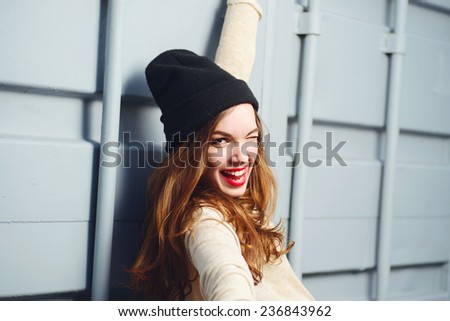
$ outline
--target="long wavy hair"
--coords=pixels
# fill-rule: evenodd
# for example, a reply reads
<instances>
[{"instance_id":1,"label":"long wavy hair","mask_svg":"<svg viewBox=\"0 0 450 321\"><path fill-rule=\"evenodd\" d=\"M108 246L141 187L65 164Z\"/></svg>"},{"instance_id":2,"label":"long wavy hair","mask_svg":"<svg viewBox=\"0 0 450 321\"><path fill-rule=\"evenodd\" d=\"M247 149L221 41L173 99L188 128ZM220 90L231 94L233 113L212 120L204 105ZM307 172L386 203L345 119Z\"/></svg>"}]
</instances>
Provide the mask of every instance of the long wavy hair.
<instances>
[{"instance_id":1,"label":"long wavy hair","mask_svg":"<svg viewBox=\"0 0 450 321\"><path fill-rule=\"evenodd\" d=\"M184 244L185 234L195 222L193 216L196 210L204 206L212 207L220 212L228 222L234 226L241 245L241 251L252 275L255 285L262 280L262 265L274 260L290 250L293 244L290 244L283 250L283 235L280 224L273 226L268 223L274 212L277 191L275 178L267 163L262 141L262 122L255 111L256 124L259 130L258 151L245 193L241 197L233 198L215 189L202 187L201 178L207 166L207 154L209 137L222 117L223 113L211 120L166 158L163 162L149 177L147 191L147 213L143 227L143 243L133 267L129 269L131 277L130 287L144 294L145 298L151 300L183 300L191 292L193 279L189 275L189 259Z\"/></svg>"}]
</instances>

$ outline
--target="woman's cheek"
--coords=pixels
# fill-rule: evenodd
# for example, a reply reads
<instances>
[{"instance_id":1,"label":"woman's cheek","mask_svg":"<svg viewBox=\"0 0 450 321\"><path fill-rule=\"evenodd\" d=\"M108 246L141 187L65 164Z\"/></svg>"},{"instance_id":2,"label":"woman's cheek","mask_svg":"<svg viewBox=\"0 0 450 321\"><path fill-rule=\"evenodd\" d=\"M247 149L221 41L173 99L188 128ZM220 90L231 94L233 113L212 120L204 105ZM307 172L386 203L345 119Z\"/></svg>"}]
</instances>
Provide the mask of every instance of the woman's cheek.
<instances>
[{"instance_id":1,"label":"woman's cheek","mask_svg":"<svg viewBox=\"0 0 450 321\"><path fill-rule=\"evenodd\" d=\"M208 151L208 165L210 168L214 168L221 167L225 162L226 161L224 156L222 155L223 151L222 149L212 148L211 147Z\"/></svg>"},{"instance_id":2,"label":"woman's cheek","mask_svg":"<svg viewBox=\"0 0 450 321\"><path fill-rule=\"evenodd\" d=\"M257 146L253 146L253 144L246 149L247 156L249 157L249 163L253 163L256 160L258 152L258 148Z\"/></svg>"}]
</instances>

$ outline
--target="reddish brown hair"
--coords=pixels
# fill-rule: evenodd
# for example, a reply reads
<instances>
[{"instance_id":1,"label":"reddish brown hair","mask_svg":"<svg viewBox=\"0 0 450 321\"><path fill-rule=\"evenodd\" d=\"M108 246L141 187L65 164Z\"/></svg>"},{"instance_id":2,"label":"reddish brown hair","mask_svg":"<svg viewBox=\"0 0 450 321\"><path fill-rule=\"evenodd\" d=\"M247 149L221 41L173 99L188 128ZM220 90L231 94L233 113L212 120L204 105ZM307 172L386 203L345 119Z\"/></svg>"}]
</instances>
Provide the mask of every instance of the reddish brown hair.
<instances>
[{"instance_id":1,"label":"reddish brown hair","mask_svg":"<svg viewBox=\"0 0 450 321\"><path fill-rule=\"evenodd\" d=\"M209 137L222 116L220 115L208 123L184 144L166 158L162 164L149 176L147 195L147 213L144 225L144 234L143 243L134 265L129 271L131 275L131 287L138 291L143 292L147 299L160 300L184 300L192 288L189 276L189 261L184 244L184 235L193 225L193 213L202 206L208 206L217 209L235 228L241 244L242 254L247 263L255 284L259 283L263 276L261 271L262 265L277 258L291 249L291 243L286 250L282 250L283 236L279 226L271 227L268 222L274 211L276 196L276 181L266 161L262 140L262 124L255 111L256 123L260 132L258 140L258 152L246 191L242 197L233 198L213 189L206 189L199 183L207 163L207 150ZM201 141L201 148L197 143Z\"/></svg>"}]
</instances>

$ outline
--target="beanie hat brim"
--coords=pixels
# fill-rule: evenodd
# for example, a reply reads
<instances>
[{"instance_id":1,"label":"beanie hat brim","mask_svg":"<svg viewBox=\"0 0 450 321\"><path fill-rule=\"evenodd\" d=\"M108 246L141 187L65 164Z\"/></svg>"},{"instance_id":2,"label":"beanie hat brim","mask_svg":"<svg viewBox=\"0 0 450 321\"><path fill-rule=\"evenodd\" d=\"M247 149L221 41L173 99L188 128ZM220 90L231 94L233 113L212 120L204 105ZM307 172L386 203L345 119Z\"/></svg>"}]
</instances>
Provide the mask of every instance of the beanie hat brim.
<instances>
[{"instance_id":1,"label":"beanie hat brim","mask_svg":"<svg viewBox=\"0 0 450 321\"><path fill-rule=\"evenodd\" d=\"M184 101L181 102L165 112L161 117L162 124L165 124L164 130L166 137L174 135L167 141L178 140L177 136L182 140L187 137L190 133L199 129L205 123L219 114L223 111L229 108L240 104L247 103L251 104L258 111L258 103L254 96L249 91L244 89L248 85L242 80L237 79L221 83L208 88ZM183 121L183 127L177 122L172 121L175 117Z\"/></svg>"}]
</instances>

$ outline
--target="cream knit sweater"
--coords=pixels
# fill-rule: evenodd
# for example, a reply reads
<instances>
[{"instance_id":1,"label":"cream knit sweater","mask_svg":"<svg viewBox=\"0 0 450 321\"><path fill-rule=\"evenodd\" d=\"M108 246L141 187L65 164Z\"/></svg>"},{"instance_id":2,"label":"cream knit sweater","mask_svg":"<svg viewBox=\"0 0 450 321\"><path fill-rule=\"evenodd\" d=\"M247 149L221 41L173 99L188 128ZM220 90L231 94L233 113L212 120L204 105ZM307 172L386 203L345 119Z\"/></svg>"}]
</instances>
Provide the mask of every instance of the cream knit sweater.
<instances>
[{"instance_id":1,"label":"cream knit sweater","mask_svg":"<svg viewBox=\"0 0 450 321\"><path fill-rule=\"evenodd\" d=\"M262 10L257 0L227 0L227 9L222 29L220 40L215 59L216 64L233 75L237 78L248 82L254 62L256 43L257 25L262 16Z\"/></svg>"},{"instance_id":2,"label":"cream knit sweater","mask_svg":"<svg viewBox=\"0 0 450 321\"><path fill-rule=\"evenodd\" d=\"M262 269L263 275L262 282L255 286L247 264L241 253L240 243L233 226L226 222L221 214L212 208L204 207L193 216L197 220L191 231L185 235L185 245L192 264L190 268L190 277L195 280L192 285L192 292L188 295L187 300L206 300L211 301L234 300L259 300L263 301L284 300L315 300L296 276L285 256L280 257L276 262L265 264Z\"/></svg>"}]
</instances>

